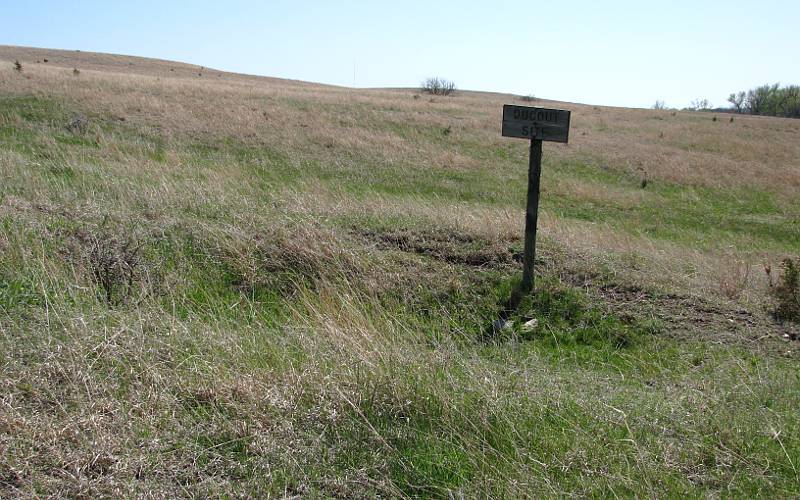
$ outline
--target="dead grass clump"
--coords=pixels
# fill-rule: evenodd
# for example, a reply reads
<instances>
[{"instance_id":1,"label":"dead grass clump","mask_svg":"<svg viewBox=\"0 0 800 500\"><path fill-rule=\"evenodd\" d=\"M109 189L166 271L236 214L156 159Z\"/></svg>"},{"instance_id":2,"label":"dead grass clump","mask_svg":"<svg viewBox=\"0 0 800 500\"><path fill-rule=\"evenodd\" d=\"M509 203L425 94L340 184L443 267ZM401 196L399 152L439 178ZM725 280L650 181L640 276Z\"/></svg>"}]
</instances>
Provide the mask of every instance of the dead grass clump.
<instances>
[{"instance_id":1,"label":"dead grass clump","mask_svg":"<svg viewBox=\"0 0 800 500\"><path fill-rule=\"evenodd\" d=\"M220 249L222 262L235 277L235 283L243 292L250 293L260 289L276 288L287 293L302 281L312 285L321 281L336 281L343 278L350 282L363 278L365 260L357 255L350 245L345 244L333 231L304 225L291 228L269 228L251 235L238 234L227 236Z\"/></svg>"},{"instance_id":2,"label":"dead grass clump","mask_svg":"<svg viewBox=\"0 0 800 500\"><path fill-rule=\"evenodd\" d=\"M781 266L782 271L781 275L777 277L777 281L773 280L770 266L765 266L765 270L767 274L769 281L770 294L774 302L773 307L773 313L776 319L783 321L787 321L800 322L800 258L793 259L787 258L782 261Z\"/></svg>"}]
</instances>

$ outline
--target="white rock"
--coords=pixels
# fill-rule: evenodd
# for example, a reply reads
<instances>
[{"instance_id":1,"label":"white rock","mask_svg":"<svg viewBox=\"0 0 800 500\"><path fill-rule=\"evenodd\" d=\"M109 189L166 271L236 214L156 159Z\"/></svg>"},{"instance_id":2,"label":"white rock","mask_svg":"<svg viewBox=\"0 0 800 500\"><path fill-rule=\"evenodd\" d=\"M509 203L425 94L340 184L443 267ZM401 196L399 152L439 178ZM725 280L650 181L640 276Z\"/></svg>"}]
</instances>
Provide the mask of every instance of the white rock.
<instances>
[{"instance_id":1,"label":"white rock","mask_svg":"<svg viewBox=\"0 0 800 500\"><path fill-rule=\"evenodd\" d=\"M526 322L522 325L522 331L527 332L528 332L532 331L536 329L538 325L538 320L534 318Z\"/></svg>"},{"instance_id":2,"label":"white rock","mask_svg":"<svg viewBox=\"0 0 800 500\"><path fill-rule=\"evenodd\" d=\"M493 328L497 331L509 329L513 328L513 321L500 319L498 319L493 322Z\"/></svg>"}]
</instances>

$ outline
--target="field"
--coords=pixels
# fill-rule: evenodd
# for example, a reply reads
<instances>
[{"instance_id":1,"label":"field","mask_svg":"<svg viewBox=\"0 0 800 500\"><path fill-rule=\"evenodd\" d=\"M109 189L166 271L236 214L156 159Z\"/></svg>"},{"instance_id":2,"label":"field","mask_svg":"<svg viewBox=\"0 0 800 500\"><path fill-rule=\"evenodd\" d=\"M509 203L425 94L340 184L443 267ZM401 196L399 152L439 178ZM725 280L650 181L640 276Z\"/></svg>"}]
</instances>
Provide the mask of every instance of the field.
<instances>
[{"instance_id":1,"label":"field","mask_svg":"<svg viewBox=\"0 0 800 500\"><path fill-rule=\"evenodd\" d=\"M751 116L602 107L465 91L450 97L432 97L413 89L359 90L226 73L167 61L52 50L0 47L0 497L65 496L395 497L502 498L565 496L736 497L800 495L800 343L797 325L775 320L769 282L778 278L782 258L800 255L800 121ZM573 111L569 145L545 143L536 290L513 315L514 327L495 332L491 327L520 276L528 150L526 141L499 137L504 103L557 107ZM519 326L532 318L539 322L532 331Z\"/></svg>"}]
</instances>

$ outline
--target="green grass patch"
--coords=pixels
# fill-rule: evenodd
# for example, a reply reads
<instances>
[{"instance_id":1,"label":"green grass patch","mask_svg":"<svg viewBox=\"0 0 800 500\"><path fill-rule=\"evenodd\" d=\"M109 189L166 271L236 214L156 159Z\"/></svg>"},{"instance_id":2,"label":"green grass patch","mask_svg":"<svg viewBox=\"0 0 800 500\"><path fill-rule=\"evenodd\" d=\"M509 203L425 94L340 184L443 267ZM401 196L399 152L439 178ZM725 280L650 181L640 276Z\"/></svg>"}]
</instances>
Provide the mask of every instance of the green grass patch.
<instances>
[{"instance_id":1,"label":"green grass patch","mask_svg":"<svg viewBox=\"0 0 800 500\"><path fill-rule=\"evenodd\" d=\"M42 298L38 291L26 280L20 279L16 279L0 275L0 310L4 311L9 314L18 308L28 306L35 306L43 304Z\"/></svg>"},{"instance_id":2,"label":"green grass patch","mask_svg":"<svg viewBox=\"0 0 800 500\"><path fill-rule=\"evenodd\" d=\"M9 120L17 116L27 123L46 124L51 125L55 123L59 123L66 118L66 110L63 100L56 98L33 96L4 96L0 95L0 117Z\"/></svg>"}]
</instances>

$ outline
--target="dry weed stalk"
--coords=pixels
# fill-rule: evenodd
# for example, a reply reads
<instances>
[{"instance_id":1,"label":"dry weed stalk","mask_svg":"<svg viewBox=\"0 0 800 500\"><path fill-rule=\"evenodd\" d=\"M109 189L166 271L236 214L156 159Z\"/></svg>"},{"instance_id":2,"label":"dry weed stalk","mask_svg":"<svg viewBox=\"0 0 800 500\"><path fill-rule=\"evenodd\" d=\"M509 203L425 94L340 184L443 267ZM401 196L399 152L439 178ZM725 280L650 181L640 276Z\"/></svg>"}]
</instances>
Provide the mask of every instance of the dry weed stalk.
<instances>
[{"instance_id":1,"label":"dry weed stalk","mask_svg":"<svg viewBox=\"0 0 800 500\"><path fill-rule=\"evenodd\" d=\"M721 262L721 266L718 277L719 290L721 294L731 300L735 300L739 299L744 291L748 288L750 280L752 267L751 263L740 258L728 257Z\"/></svg>"}]
</instances>

